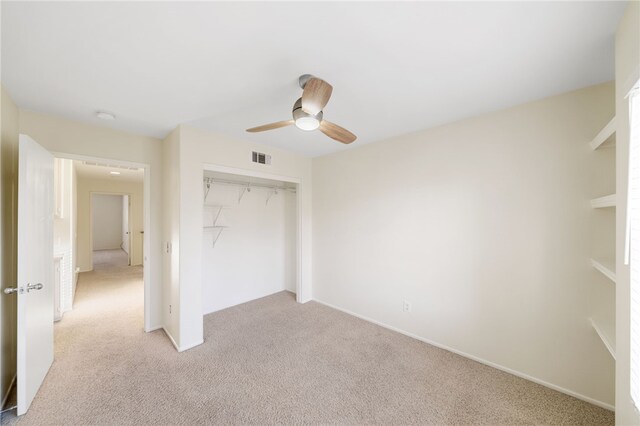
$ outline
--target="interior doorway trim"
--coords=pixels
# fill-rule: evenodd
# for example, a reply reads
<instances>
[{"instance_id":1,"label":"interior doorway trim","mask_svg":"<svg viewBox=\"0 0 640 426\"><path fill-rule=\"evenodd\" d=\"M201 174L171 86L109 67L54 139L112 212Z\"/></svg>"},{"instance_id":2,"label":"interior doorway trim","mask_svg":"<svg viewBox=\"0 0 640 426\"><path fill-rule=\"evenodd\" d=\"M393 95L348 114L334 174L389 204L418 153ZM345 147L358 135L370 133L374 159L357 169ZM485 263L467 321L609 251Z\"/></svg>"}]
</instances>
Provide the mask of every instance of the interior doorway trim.
<instances>
[{"instance_id":1,"label":"interior doorway trim","mask_svg":"<svg viewBox=\"0 0 640 426\"><path fill-rule=\"evenodd\" d=\"M301 260L303 256L302 231L301 225L302 223L302 198L301 194L307 188L303 188L302 180L299 178L263 172L213 164L203 164L203 172L207 171L225 173L248 177L253 177L281 181L296 184L296 284L296 301L303 304L310 299L304 299L302 295L311 294L311 289L302 289L302 285L310 286L310 281L304 282L302 276Z\"/></svg>"},{"instance_id":2,"label":"interior doorway trim","mask_svg":"<svg viewBox=\"0 0 640 426\"><path fill-rule=\"evenodd\" d=\"M73 154L61 152L52 152L53 157L71 160L98 162L102 163L107 162L114 165L140 168L144 170L143 195L143 224L144 228L143 241L143 270L144 292L144 332L152 332L160 327L154 327L151 323L151 313L152 287L150 281L151 271L151 267L154 261L150 243L151 235L151 181L150 177L151 169L151 165L147 163L141 163L107 158Z\"/></svg>"}]
</instances>

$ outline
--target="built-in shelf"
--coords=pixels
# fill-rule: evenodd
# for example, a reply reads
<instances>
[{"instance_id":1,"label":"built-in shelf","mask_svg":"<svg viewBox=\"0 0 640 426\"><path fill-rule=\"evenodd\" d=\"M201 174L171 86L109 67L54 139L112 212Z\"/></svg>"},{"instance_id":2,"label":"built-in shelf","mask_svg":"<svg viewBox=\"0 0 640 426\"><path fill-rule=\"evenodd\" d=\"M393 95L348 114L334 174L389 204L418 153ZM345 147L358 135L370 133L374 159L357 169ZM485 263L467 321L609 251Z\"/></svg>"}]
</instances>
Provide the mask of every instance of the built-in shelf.
<instances>
[{"instance_id":1,"label":"built-in shelf","mask_svg":"<svg viewBox=\"0 0 640 426\"><path fill-rule=\"evenodd\" d=\"M609 144L604 145L609 139L616 131L616 121L615 116L594 138L590 143L590 147L594 150L604 146L608 146Z\"/></svg>"},{"instance_id":2,"label":"built-in shelf","mask_svg":"<svg viewBox=\"0 0 640 426\"><path fill-rule=\"evenodd\" d=\"M592 319L590 319L591 324L593 328L600 338L611 355L615 359L615 336L614 329L610 328L598 323Z\"/></svg>"},{"instance_id":3,"label":"built-in shelf","mask_svg":"<svg viewBox=\"0 0 640 426\"><path fill-rule=\"evenodd\" d=\"M226 220L223 214L223 209L227 207L221 205L217 206L212 206L206 205L203 207L207 208L217 210L214 217L211 225L203 226L203 229L208 230L215 230L219 231L214 235L212 242L212 247L216 247L215 246L222 233L226 229L230 227L225 224Z\"/></svg>"},{"instance_id":4,"label":"built-in shelf","mask_svg":"<svg viewBox=\"0 0 640 426\"><path fill-rule=\"evenodd\" d=\"M615 265L614 261L608 260L599 260L591 259L591 263L593 267L615 283L616 281Z\"/></svg>"},{"instance_id":5,"label":"built-in shelf","mask_svg":"<svg viewBox=\"0 0 640 426\"><path fill-rule=\"evenodd\" d=\"M602 208L615 207L616 205L616 194L612 194L610 195L609 195L593 199L590 201L592 208Z\"/></svg>"}]
</instances>

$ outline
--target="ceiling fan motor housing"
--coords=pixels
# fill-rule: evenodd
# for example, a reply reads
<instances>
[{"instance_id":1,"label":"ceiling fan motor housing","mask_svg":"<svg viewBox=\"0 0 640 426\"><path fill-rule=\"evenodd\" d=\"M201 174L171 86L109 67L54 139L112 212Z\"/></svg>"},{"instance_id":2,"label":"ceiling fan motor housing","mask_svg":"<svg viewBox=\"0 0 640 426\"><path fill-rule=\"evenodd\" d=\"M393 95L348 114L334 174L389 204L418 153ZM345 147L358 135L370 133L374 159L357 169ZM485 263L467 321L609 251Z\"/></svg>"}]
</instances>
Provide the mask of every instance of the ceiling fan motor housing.
<instances>
[{"instance_id":1,"label":"ceiling fan motor housing","mask_svg":"<svg viewBox=\"0 0 640 426\"><path fill-rule=\"evenodd\" d=\"M296 120L306 117L312 117L318 120L319 122L322 121L323 113L322 111L315 115L310 114L306 112L302 109L302 98L299 98L294 104L292 113L293 115L293 119Z\"/></svg>"}]
</instances>

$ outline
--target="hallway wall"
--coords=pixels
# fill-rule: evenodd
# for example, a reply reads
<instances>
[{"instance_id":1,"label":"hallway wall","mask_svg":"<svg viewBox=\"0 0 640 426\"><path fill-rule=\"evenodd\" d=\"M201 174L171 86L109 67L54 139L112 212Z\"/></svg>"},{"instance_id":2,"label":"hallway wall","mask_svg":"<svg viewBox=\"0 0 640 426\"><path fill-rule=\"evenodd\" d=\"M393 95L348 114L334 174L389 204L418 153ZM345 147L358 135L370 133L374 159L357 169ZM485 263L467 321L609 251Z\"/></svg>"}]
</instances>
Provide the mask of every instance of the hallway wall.
<instances>
[{"instance_id":1,"label":"hallway wall","mask_svg":"<svg viewBox=\"0 0 640 426\"><path fill-rule=\"evenodd\" d=\"M91 236L91 193L130 194L131 208L131 222L132 242L131 265L139 265L143 264L143 233L144 229L143 220L143 183L111 179L91 179L78 176L78 208L77 223L78 265L81 272L93 270L93 244Z\"/></svg>"},{"instance_id":2,"label":"hallway wall","mask_svg":"<svg viewBox=\"0 0 640 426\"><path fill-rule=\"evenodd\" d=\"M92 194L91 200L92 230L92 250L104 250L121 248L123 244L123 196L110 194Z\"/></svg>"}]
</instances>

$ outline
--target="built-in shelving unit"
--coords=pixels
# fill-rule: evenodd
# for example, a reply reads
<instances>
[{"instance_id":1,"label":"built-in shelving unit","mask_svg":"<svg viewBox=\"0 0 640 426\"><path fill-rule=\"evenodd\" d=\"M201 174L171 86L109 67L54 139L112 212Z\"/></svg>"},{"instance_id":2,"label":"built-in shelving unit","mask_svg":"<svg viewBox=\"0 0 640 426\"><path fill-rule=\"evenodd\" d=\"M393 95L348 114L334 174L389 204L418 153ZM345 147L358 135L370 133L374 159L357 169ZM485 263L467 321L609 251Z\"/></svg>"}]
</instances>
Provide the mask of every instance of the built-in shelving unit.
<instances>
[{"instance_id":1,"label":"built-in shelving unit","mask_svg":"<svg viewBox=\"0 0 640 426\"><path fill-rule=\"evenodd\" d=\"M615 144L615 142L612 137L616 130L616 121L615 116L592 140L589 144L592 149L595 150L599 148L607 146L611 146Z\"/></svg>"},{"instance_id":2,"label":"built-in shelving unit","mask_svg":"<svg viewBox=\"0 0 640 426\"><path fill-rule=\"evenodd\" d=\"M596 322L595 320L591 318L590 321L593 328L600 338L611 355L615 359L615 327L608 327L601 323Z\"/></svg>"},{"instance_id":3,"label":"built-in shelving unit","mask_svg":"<svg viewBox=\"0 0 640 426\"><path fill-rule=\"evenodd\" d=\"M592 302L591 307L592 312L589 321L593 329L615 361L615 306L611 301L615 301L616 281L615 254L611 241L616 239L611 234L615 232L615 219L616 193L591 199L590 204L594 212L591 218L593 223L592 250L597 255L589 260L593 268L605 277L612 285L607 285L607 281L599 279L595 273L589 288ZM615 188L615 156L605 152L597 154L593 153L599 157L593 158L595 167L594 172L595 179L594 183L600 193ZM616 118L614 117L605 125L588 144L593 151L605 148L615 148ZM595 213L596 209L602 212Z\"/></svg>"},{"instance_id":4,"label":"built-in shelving unit","mask_svg":"<svg viewBox=\"0 0 640 426\"><path fill-rule=\"evenodd\" d=\"M614 283L616 282L615 266L615 262L611 260L599 260L591 259L591 263L593 267L604 275L608 278Z\"/></svg>"},{"instance_id":5,"label":"built-in shelving unit","mask_svg":"<svg viewBox=\"0 0 640 426\"><path fill-rule=\"evenodd\" d=\"M590 201L592 208L604 208L615 207L616 205L616 194L612 194L610 195L609 195L593 199Z\"/></svg>"}]
</instances>

